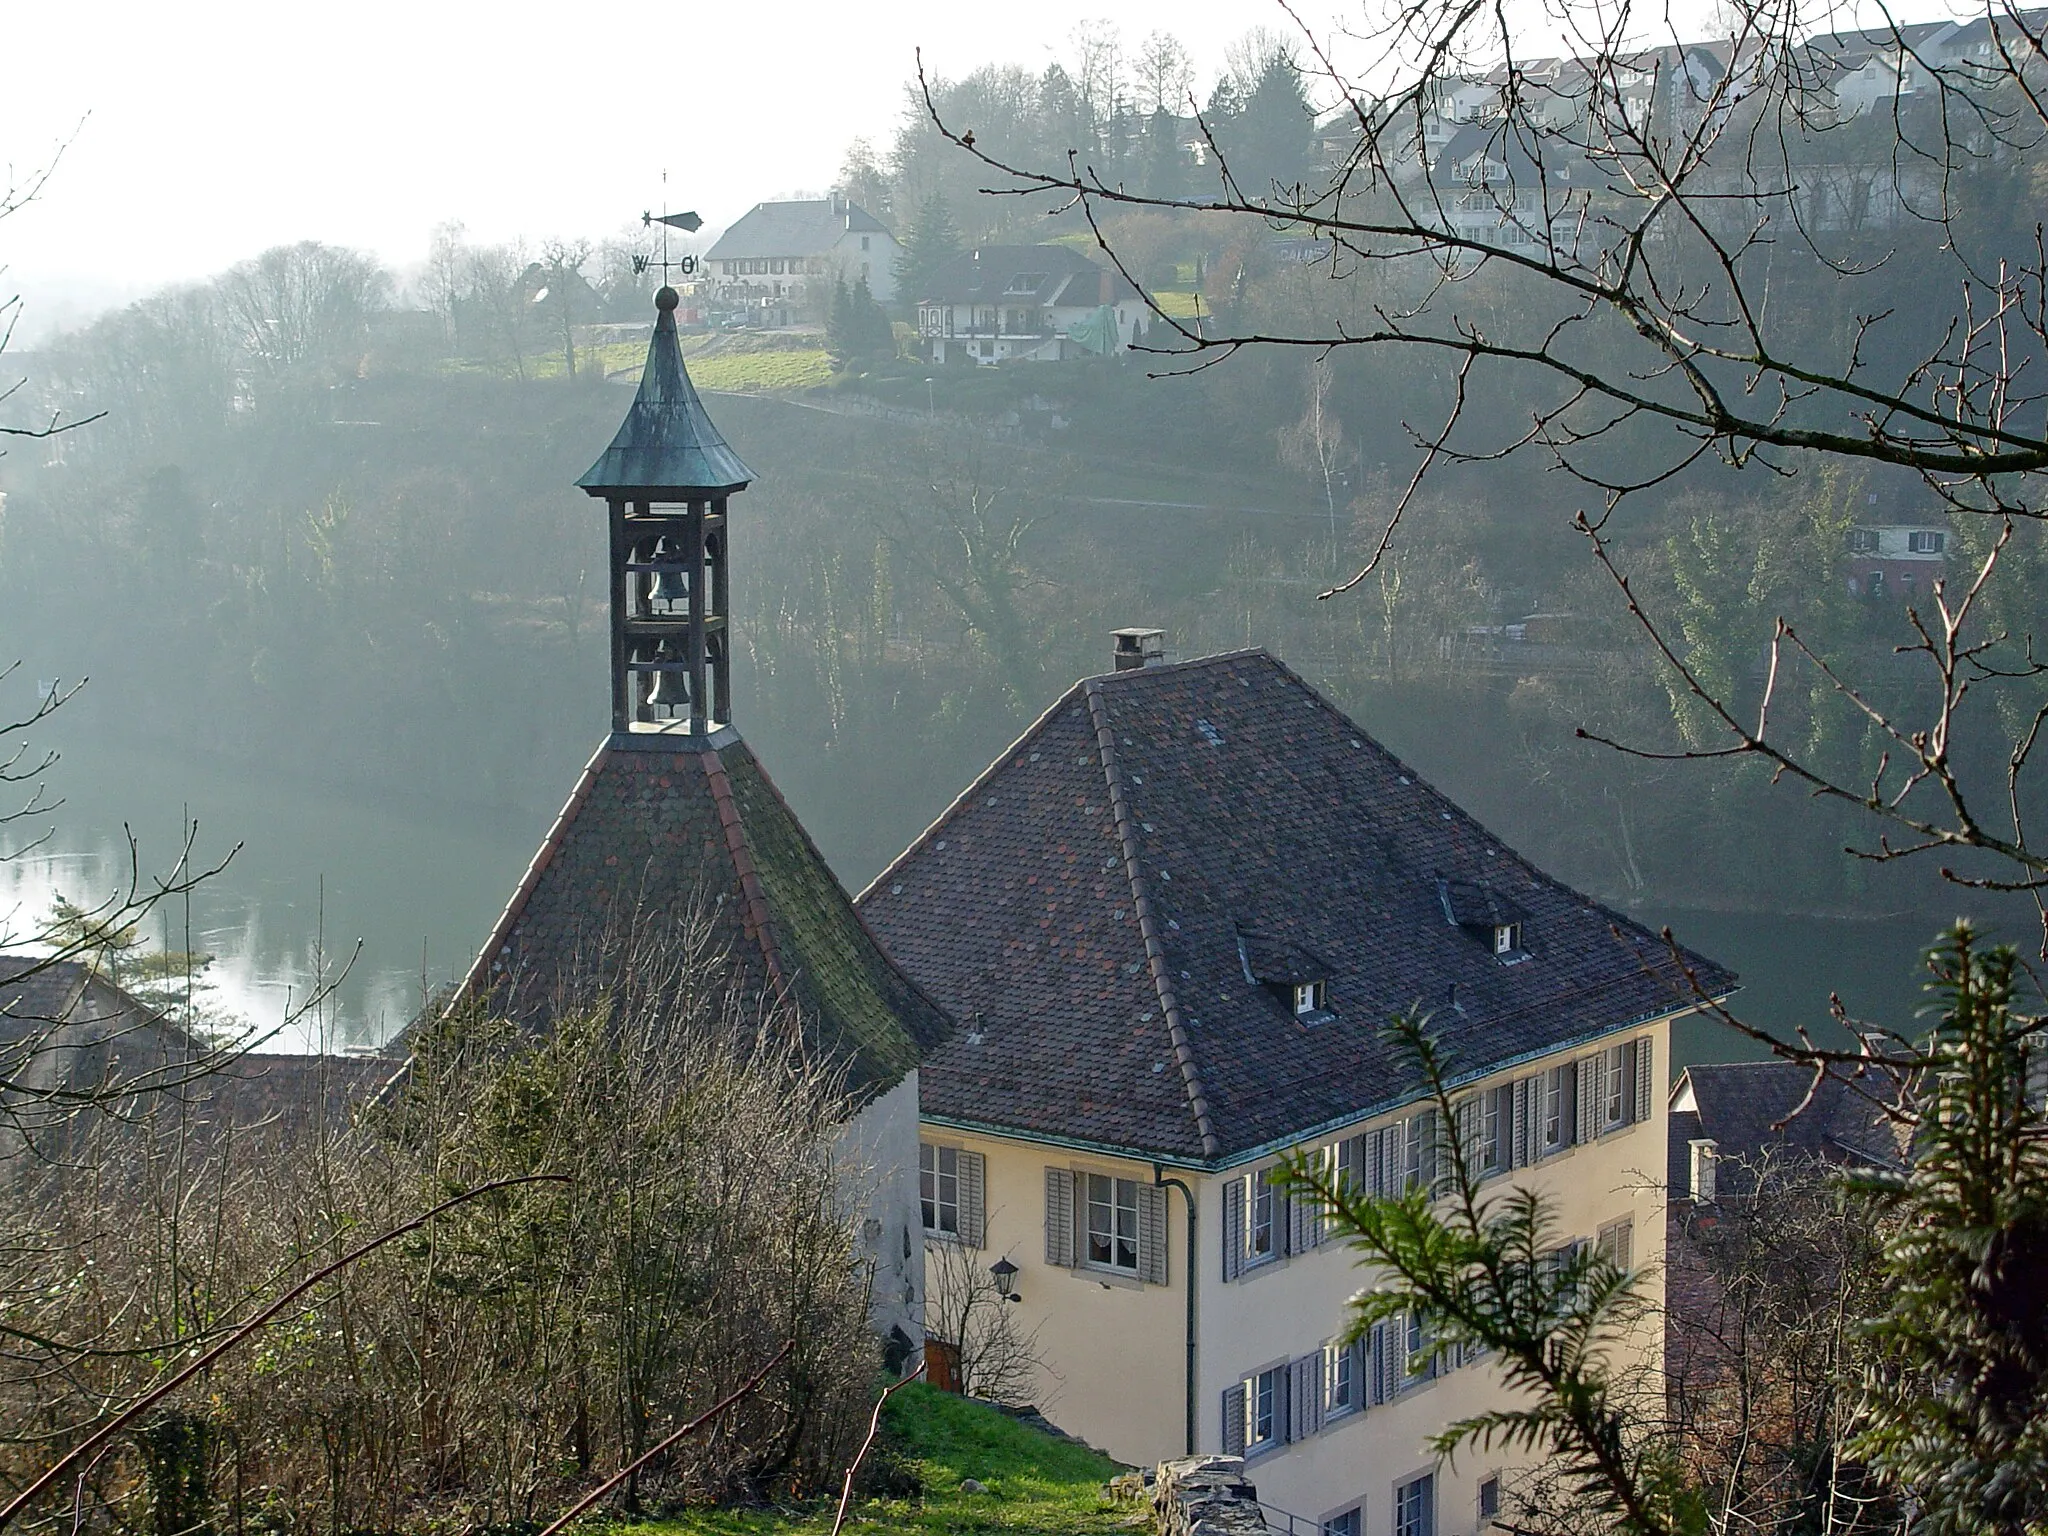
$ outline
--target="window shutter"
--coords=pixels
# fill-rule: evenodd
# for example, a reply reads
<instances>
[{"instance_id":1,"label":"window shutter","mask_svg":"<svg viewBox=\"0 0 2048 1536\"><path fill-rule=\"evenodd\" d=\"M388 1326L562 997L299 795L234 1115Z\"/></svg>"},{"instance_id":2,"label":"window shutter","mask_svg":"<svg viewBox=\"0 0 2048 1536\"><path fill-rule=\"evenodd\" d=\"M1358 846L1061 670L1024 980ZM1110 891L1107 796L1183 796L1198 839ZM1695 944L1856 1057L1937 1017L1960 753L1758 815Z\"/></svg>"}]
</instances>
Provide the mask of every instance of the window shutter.
<instances>
[{"instance_id":1,"label":"window shutter","mask_svg":"<svg viewBox=\"0 0 2048 1536\"><path fill-rule=\"evenodd\" d=\"M1069 1169L1046 1167L1045 1172L1046 1202L1046 1262L1053 1266L1071 1268L1075 1267L1075 1247L1074 1176Z\"/></svg>"},{"instance_id":2,"label":"window shutter","mask_svg":"<svg viewBox=\"0 0 2048 1536\"><path fill-rule=\"evenodd\" d=\"M961 1149L958 1153L960 1240L969 1247L980 1248L984 1244L985 1174L985 1160L982 1154Z\"/></svg>"},{"instance_id":3,"label":"window shutter","mask_svg":"<svg viewBox=\"0 0 2048 1536\"><path fill-rule=\"evenodd\" d=\"M1534 1160L1529 1128L1541 1109L1541 1078L1524 1078L1514 1081L1512 1088L1512 1107L1509 1167L1522 1168Z\"/></svg>"},{"instance_id":4,"label":"window shutter","mask_svg":"<svg viewBox=\"0 0 2048 1536\"><path fill-rule=\"evenodd\" d=\"M1292 1391L1293 1372L1288 1362L1274 1368L1273 1415L1273 1444L1285 1445L1293 1438Z\"/></svg>"},{"instance_id":5,"label":"window shutter","mask_svg":"<svg viewBox=\"0 0 2048 1536\"><path fill-rule=\"evenodd\" d=\"M1290 1368L1293 1408L1291 1421L1292 1439L1305 1439L1321 1431L1324 1424L1324 1395L1326 1390L1323 1370L1324 1354L1320 1349L1295 1359Z\"/></svg>"},{"instance_id":6,"label":"window shutter","mask_svg":"<svg viewBox=\"0 0 2048 1536\"><path fill-rule=\"evenodd\" d=\"M1222 1243L1223 1279L1227 1282L1237 1278L1242 1268L1245 1249L1245 1205L1246 1183L1241 1176L1226 1181L1222 1187L1223 1200Z\"/></svg>"},{"instance_id":7,"label":"window shutter","mask_svg":"<svg viewBox=\"0 0 2048 1536\"><path fill-rule=\"evenodd\" d=\"M1576 1142L1580 1144L1590 1143L1597 1138L1601 1099L1601 1055L1595 1054L1580 1059L1576 1064Z\"/></svg>"},{"instance_id":8,"label":"window shutter","mask_svg":"<svg viewBox=\"0 0 2048 1536\"><path fill-rule=\"evenodd\" d=\"M1322 1210L1320 1203L1312 1194L1289 1194L1288 1209L1290 1224L1288 1251L1297 1253L1306 1252L1318 1246L1321 1238ZM1327 1160L1328 1154L1326 1150L1318 1154L1319 1160Z\"/></svg>"},{"instance_id":9,"label":"window shutter","mask_svg":"<svg viewBox=\"0 0 2048 1536\"><path fill-rule=\"evenodd\" d=\"M1243 1456L1246 1445L1246 1387L1242 1382L1225 1390L1222 1395L1221 1430L1222 1453L1229 1456Z\"/></svg>"},{"instance_id":10,"label":"window shutter","mask_svg":"<svg viewBox=\"0 0 2048 1536\"><path fill-rule=\"evenodd\" d=\"M1635 1091L1634 1120L1639 1123L1649 1120L1653 1114L1655 1086L1653 1037L1645 1036L1637 1040L1635 1050Z\"/></svg>"},{"instance_id":11,"label":"window shutter","mask_svg":"<svg viewBox=\"0 0 2048 1536\"><path fill-rule=\"evenodd\" d=\"M1160 1185L1141 1185L1139 1192L1139 1278L1147 1284L1166 1285L1168 1278L1169 1197L1167 1187Z\"/></svg>"}]
</instances>

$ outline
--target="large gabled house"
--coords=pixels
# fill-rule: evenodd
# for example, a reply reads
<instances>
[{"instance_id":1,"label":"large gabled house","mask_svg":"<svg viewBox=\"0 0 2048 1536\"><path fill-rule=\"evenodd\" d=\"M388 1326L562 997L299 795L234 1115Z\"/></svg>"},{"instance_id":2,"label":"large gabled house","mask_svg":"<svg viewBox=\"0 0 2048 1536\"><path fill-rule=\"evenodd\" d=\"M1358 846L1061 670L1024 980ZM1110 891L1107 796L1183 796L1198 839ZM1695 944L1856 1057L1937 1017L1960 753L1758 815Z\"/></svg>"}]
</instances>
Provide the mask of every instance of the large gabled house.
<instances>
[{"instance_id":1,"label":"large gabled house","mask_svg":"<svg viewBox=\"0 0 2048 1536\"><path fill-rule=\"evenodd\" d=\"M861 206L835 193L829 198L762 202L728 226L706 254L700 290L708 284L714 302L741 310L759 323L785 325L796 319L822 320L836 282L852 285L864 279L878 302L895 298L895 265L902 250L887 226Z\"/></svg>"},{"instance_id":2,"label":"large gabled house","mask_svg":"<svg viewBox=\"0 0 2048 1536\"><path fill-rule=\"evenodd\" d=\"M958 255L938 269L917 296L918 327L935 363L964 361L986 364L1015 360L1048 361L1125 352L1148 310L1143 296L1128 279L1065 245L984 246Z\"/></svg>"},{"instance_id":3,"label":"large gabled house","mask_svg":"<svg viewBox=\"0 0 2048 1536\"><path fill-rule=\"evenodd\" d=\"M1665 1094L1672 1022L1699 998L1658 936L1544 874L1438 792L1268 653L1253 651L1121 669L1072 687L860 896L859 910L897 961L959 1025L921 1069L923 1217L930 1243L957 1245L1009 1280L1019 1326L1041 1353L1035 1399L1065 1427L1135 1464L1185 1452L1242 1454L1267 1505L1342 1536L1401 1536L1480 1529L1519 1458L1492 1450L1440 1465L1426 1442L1451 1419L1502 1403L1488 1363L1425 1362L1406 1329L1379 1328L1362 1347L1343 1344L1344 1301L1363 1281L1350 1254L1324 1241L1315 1210L1290 1203L1270 1177L1284 1154L1309 1151L1383 1192L1434 1179L1442 1128L1382 1028L1397 1011L1424 1008L1455 1061L1459 1134L1498 1186L1531 1185L1556 1201L1560 1242L1587 1242L1645 1270L1653 1300L1664 1239ZM1725 992L1733 978L1696 955L1684 961L1704 988ZM1119 665L1159 651L1157 632L1127 632Z\"/></svg>"}]
</instances>

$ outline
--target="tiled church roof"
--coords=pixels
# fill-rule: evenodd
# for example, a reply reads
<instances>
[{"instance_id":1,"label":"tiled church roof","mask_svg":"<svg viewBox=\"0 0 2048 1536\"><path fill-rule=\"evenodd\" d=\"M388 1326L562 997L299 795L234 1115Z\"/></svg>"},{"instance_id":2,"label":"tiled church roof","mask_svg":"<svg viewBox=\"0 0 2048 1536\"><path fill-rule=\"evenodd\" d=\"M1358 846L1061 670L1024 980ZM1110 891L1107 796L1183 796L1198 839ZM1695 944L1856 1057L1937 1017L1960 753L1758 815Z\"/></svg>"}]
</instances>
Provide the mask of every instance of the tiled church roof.
<instances>
[{"instance_id":1,"label":"tiled church roof","mask_svg":"<svg viewBox=\"0 0 2048 1536\"><path fill-rule=\"evenodd\" d=\"M1457 1062L1474 1073L1685 1008L1693 997L1658 936L1543 874L1405 767L1277 660L1256 651L1118 673L1077 684L859 897L858 907L894 957L959 1023L919 1075L924 1112L939 1118L1196 1161L1220 1161L1393 1104L1417 1090L1390 1059L1380 1028L1399 1009L1427 1007ZM1331 1018L1297 1020L1288 984L1324 965ZM1497 959L1492 934L1462 920L1475 910L1521 922L1520 952ZM1733 987L1732 974L1690 955L1699 982L1715 993Z\"/></svg>"},{"instance_id":2,"label":"tiled church roof","mask_svg":"<svg viewBox=\"0 0 2048 1536\"><path fill-rule=\"evenodd\" d=\"M755 996L787 995L799 1006L816 1048L844 1065L855 1092L878 1091L901 1079L949 1032L946 1017L882 953L816 848L743 742L714 748L656 749L607 745L594 755L463 985L462 992L538 1022L563 988L599 958L624 925L682 924L698 911L712 924L714 944L728 953L738 987Z\"/></svg>"}]
</instances>

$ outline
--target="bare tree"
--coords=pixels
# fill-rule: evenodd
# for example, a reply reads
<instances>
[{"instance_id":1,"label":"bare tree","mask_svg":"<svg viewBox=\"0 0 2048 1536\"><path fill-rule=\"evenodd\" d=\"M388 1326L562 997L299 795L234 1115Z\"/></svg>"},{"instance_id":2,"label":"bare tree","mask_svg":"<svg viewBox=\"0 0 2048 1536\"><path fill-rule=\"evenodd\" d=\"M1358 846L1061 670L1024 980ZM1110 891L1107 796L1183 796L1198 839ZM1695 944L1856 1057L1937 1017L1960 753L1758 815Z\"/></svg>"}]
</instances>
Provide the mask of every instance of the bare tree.
<instances>
[{"instance_id":1,"label":"bare tree","mask_svg":"<svg viewBox=\"0 0 2048 1536\"><path fill-rule=\"evenodd\" d=\"M1018 1323L1016 1310L983 1261L982 1251L954 1241L938 1241L926 1244L926 1348L942 1347L951 1355L955 1388L965 1396L1015 1406L1038 1380L1043 1364L1037 1345L1037 1328L1026 1330Z\"/></svg>"},{"instance_id":2,"label":"bare tree","mask_svg":"<svg viewBox=\"0 0 2048 1536\"><path fill-rule=\"evenodd\" d=\"M2013 202L2040 176L2048 134L2043 14L1994 0L1971 21L1838 33L1832 7L1733 0L1715 38L1687 39L1665 8L1567 2L1551 10L1556 52L1531 58L1507 11L1453 0L1388 0L1356 31L1329 36L1298 26L1290 46L1313 78L1345 102L1348 132L1311 184L1241 180L1227 139L1210 133L1213 184L1199 196L1148 197L1100 169L1082 146L1062 165L1017 163L933 112L934 127L980 161L996 195L1070 198L1104 239L1103 213L1129 207L1190 209L1258 231L1279 224L1324 244L1321 296L1305 311L1258 305L1249 262L1201 324L1155 310L1150 336L1193 368L1249 347L1422 351L1444 359L1443 414L1413 425L1415 470L1344 592L1377 570L1419 485L1433 469L1535 452L1580 483L1589 501L1578 523L1594 559L1674 680L1713 724L1713 742L1663 754L1646 743L1609 743L1650 756L1756 761L1818 797L1869 816L1868 860L1934 855L1963 886L2045 898L2048 855L2029 834L2042 792L2032 773L2048 704L2028 614L1999 613L1999 578L2045 507L2048 248ZM1783 617L1769 637L1766 689L1746 708L1695 671L1635 586L1609 517L1619 501L1713 460L1774 473L1826 458L1910 473L1955 516L1964 555L1953 578L1914 601L1902 647L1919 664L1924 699L1901 706L1848 657L1824 653ZM1866 724L1874 749L1854 772L1815 758L1773 707L1795 684L1835 693Z\"/></svg>"}]
</instances>

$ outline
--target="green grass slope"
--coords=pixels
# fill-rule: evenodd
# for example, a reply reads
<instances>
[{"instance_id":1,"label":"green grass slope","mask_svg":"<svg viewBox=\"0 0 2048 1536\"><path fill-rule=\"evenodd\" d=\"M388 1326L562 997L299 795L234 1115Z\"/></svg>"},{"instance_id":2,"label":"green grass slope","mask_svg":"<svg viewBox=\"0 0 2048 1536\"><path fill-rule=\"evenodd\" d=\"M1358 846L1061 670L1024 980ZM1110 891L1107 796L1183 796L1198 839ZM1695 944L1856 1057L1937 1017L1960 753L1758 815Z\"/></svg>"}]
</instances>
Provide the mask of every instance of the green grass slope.
<instances>
[{"instance_id":1,"label":"green grass slope","mask_svg":"<svg viewBox=\"0 0 2048 1536\"><path fill-rule=\"evenodd\" d=\"M922 1498L877 1498L858 1503L849 1518L847 1530L923 1532L935 1536L982 1532L992 1536L1102 1536L1127 1530L1129 1511L1106 1502L1103 1486L1120 1468L1106 1456L1033 1430L989 1408L917 1383L899 1390L885 1411L885 1441L875 1449L923 1481ZM624 1536L827 1536L835 1510L830 1502L808 1511L705 1509L675 1519L612 1528ZM985 1493L964 1493L959 1486L970 1478L985 1486Z\"/></svg>"}]
</instances>

